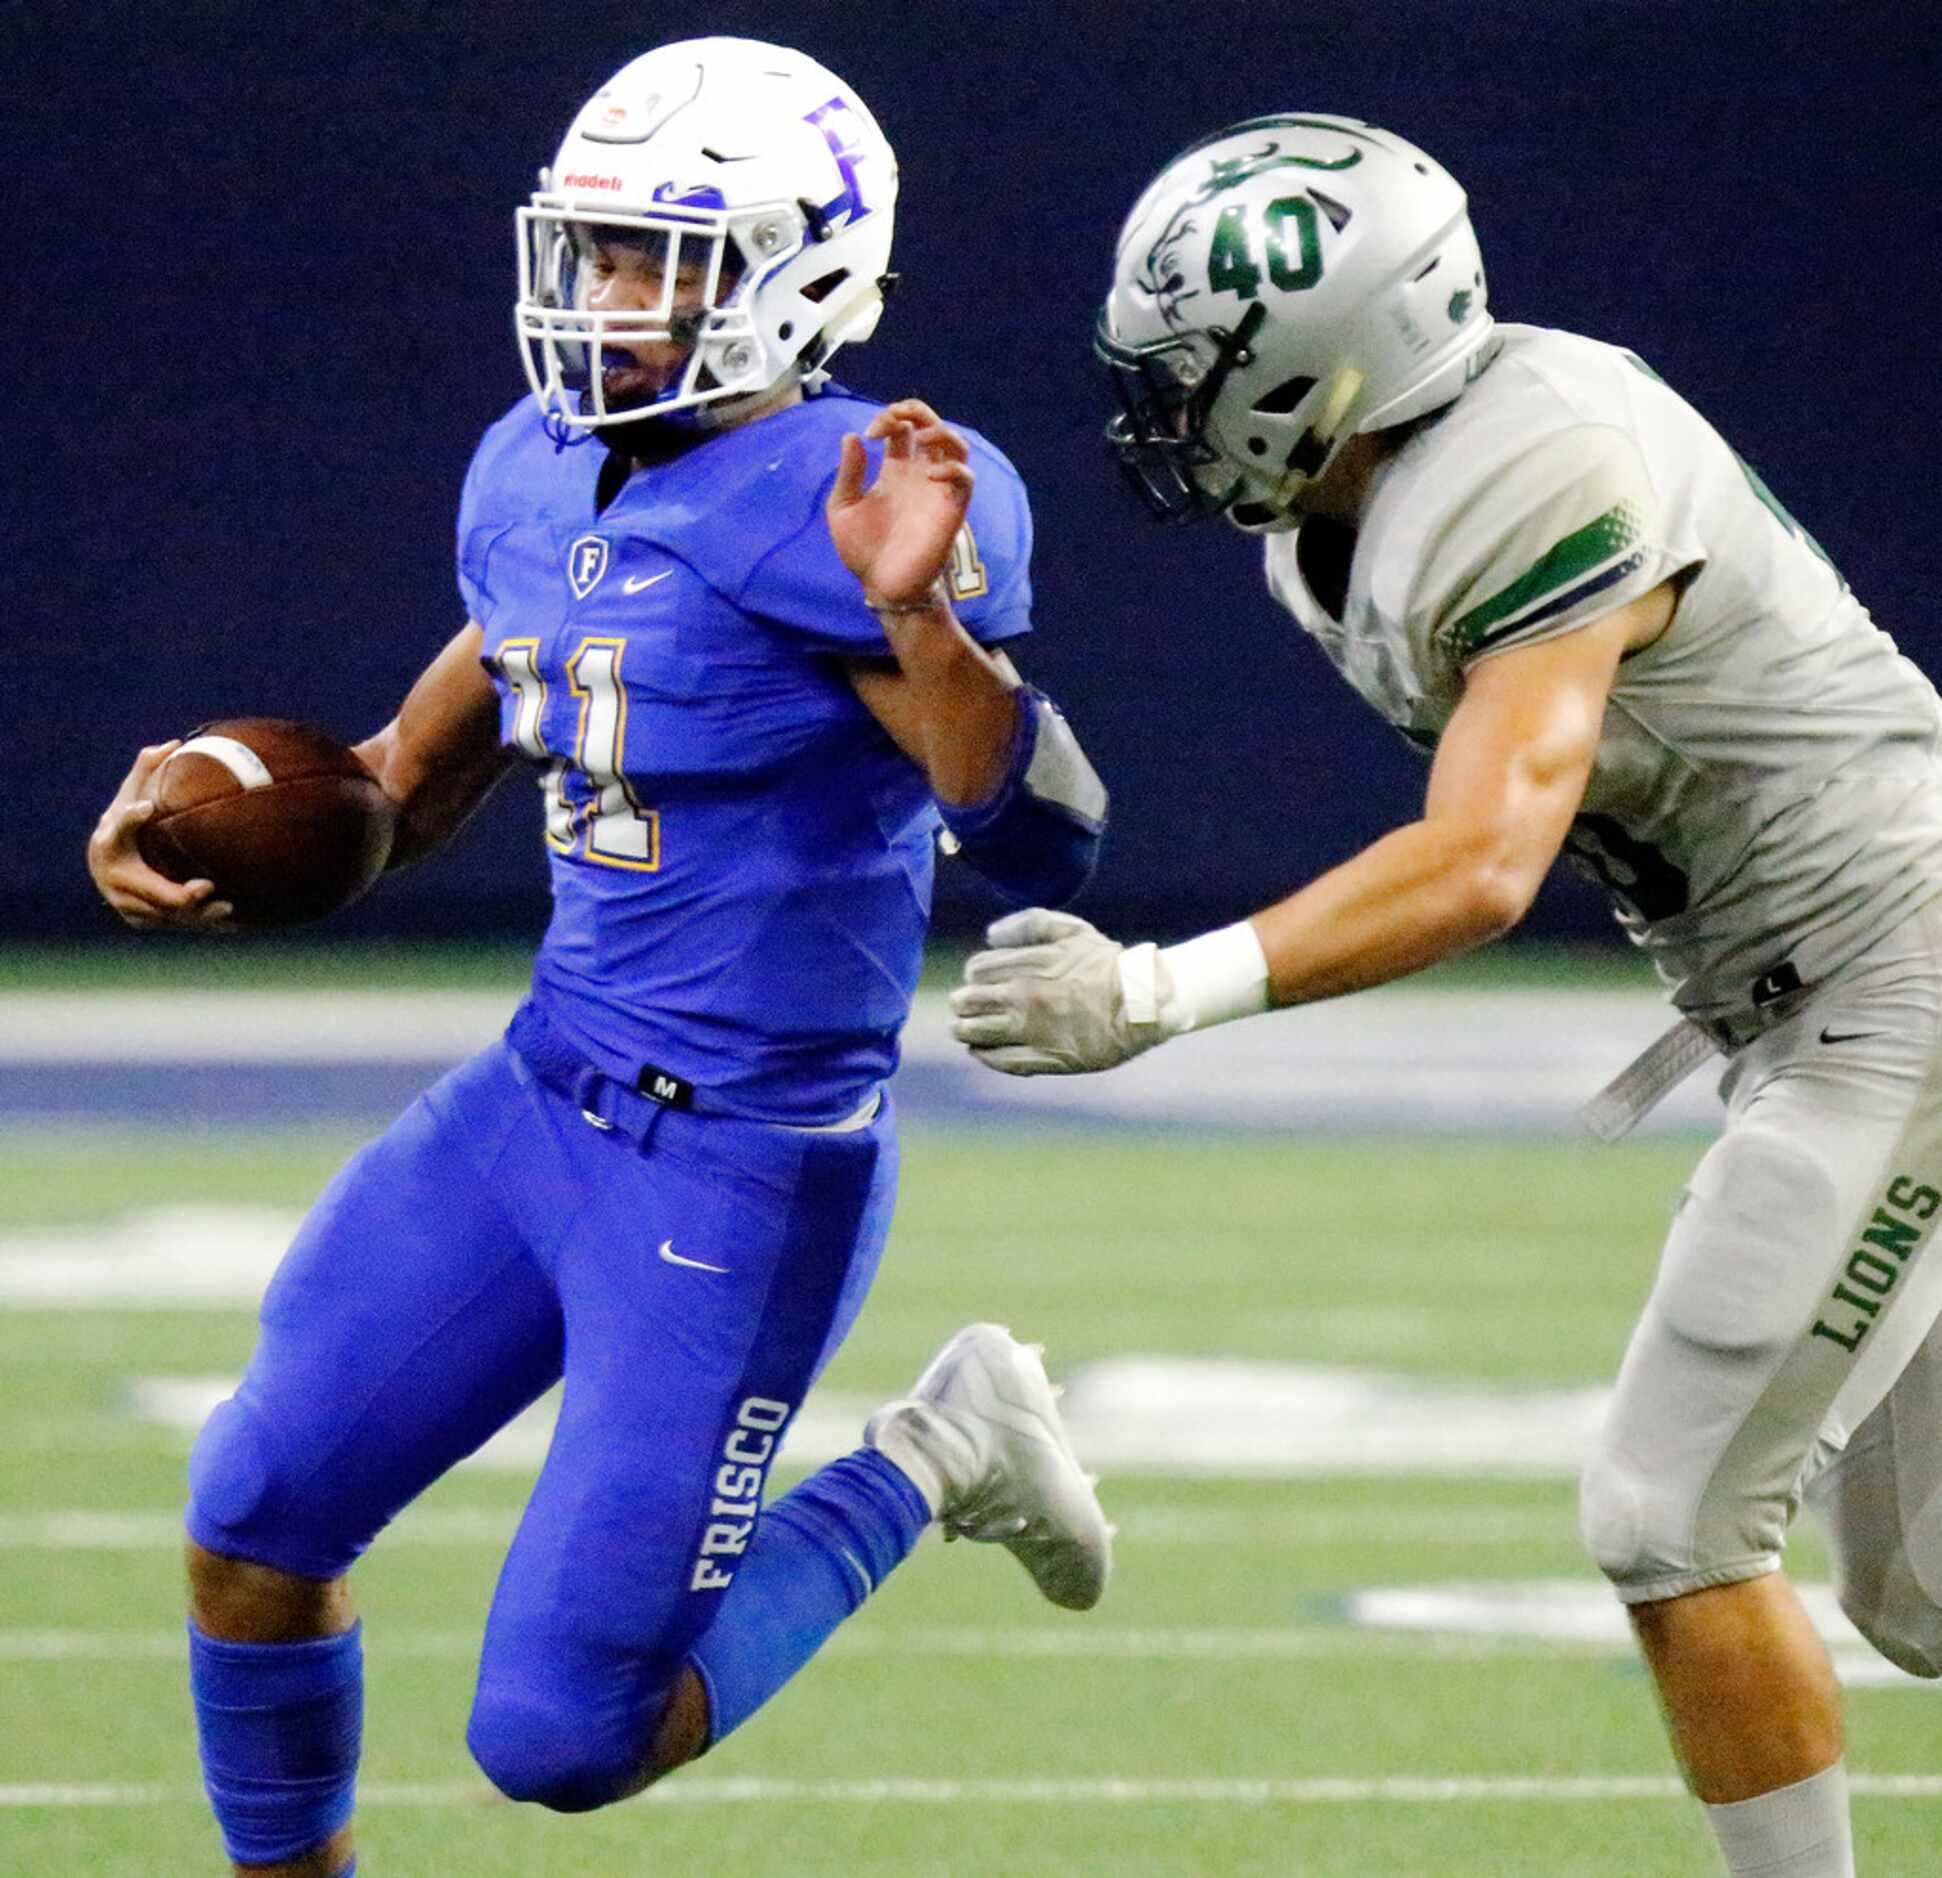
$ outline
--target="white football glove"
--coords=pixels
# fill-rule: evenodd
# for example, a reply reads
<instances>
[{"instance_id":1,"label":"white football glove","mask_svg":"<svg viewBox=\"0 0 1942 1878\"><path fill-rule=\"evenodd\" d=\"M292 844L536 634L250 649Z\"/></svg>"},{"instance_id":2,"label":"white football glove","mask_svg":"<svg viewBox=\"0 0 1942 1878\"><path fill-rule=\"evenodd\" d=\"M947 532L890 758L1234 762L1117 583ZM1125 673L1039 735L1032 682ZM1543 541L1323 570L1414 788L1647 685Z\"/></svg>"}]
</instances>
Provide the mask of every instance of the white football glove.
<instances>
[{"instance_id":1,"label":"white football glove","mask_svg":"<svg viewBox=\"0 0 1942 1878\"><path fill-rule=\"evenodd\" d=\"M992 949L976 953L965 966L965 983L951 993L952 1033L984 1065L1012 1075L1068 1074L1110 1069L1187 1028L1169 1005L1171 987L1155 946L1124 947L1075 915L1033 907L995 920L985 935Z\"/></svg>"}]
</instances>

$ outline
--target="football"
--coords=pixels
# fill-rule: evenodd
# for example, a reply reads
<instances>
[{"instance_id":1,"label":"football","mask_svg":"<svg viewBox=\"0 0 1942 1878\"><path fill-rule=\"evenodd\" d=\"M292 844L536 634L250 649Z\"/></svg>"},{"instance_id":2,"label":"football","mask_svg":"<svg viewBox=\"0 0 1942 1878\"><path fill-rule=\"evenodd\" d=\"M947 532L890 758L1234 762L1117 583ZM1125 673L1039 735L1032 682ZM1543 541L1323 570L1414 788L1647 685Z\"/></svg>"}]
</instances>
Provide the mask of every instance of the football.
<instances>
[{"instance_id":1,"label":"football","mask_svg":"<svg viewBox=\"0 0 1942 1878\"><path fill-rule=\"evenodd\" d=\"M395 830L396 808L351 748L325 732L294 721L255 717L220 720L198 728L165 760L151 781L154 815L138 828L138 847L146 863L175 882L206 878L214 883L215 897L233 904L235 924L253 928L289 926L320 918L357 900L384 870Z\"/></svg>"}]
</instances>

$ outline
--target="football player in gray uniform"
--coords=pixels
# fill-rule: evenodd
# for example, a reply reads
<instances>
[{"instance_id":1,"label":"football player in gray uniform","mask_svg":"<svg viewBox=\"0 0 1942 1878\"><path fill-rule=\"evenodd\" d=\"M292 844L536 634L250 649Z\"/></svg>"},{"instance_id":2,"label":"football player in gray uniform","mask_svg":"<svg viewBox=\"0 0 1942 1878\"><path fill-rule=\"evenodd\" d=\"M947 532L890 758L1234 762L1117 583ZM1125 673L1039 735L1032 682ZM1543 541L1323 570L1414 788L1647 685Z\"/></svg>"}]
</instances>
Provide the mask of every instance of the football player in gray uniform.
<instances>
[{"instance_id":1,"label":"football player in gray uniform","mask_svg":"<svg viewBox=\"0 0 1942 1878\"><path fill-rule=\"evenodd\" d=\"M1831 1527L1846 1612L1888 1659L1921 1676L1942 1667L1942 943L1942 706L1815 545L1704 418L1629 352L1566 332L1493 323L1464 193L1441 167L1401 138L1347 118L1288 114L1239 124L1189 149L1154 181L1126 221L1096 343L1123 393L1108 439L1151 505L1165 515L1219 514L1263 539L1269 587L1357 692L1430 757L1423 814L1276 904L1182 945L1120 945L1073 916L1032 909L998 921L953 998L956 1036L990 1067L1020 1075L1103 1070L1188 1030L1382 984L1497 937L1519 921L1560 850L1596 872L1681 1013L1677 1026L1606 1094L1601 1132L1618 1132L1684 1071L1722 1050L1729 1121L1685 1191L1580 1495L1585 1542L1630 1610L1678 1751L1733 1872L1827 1878L1853 1870L1839 1700L1829 1661L1779 1566L1785 1530L1805 1497Z\"/></svg>"}]
</instances>

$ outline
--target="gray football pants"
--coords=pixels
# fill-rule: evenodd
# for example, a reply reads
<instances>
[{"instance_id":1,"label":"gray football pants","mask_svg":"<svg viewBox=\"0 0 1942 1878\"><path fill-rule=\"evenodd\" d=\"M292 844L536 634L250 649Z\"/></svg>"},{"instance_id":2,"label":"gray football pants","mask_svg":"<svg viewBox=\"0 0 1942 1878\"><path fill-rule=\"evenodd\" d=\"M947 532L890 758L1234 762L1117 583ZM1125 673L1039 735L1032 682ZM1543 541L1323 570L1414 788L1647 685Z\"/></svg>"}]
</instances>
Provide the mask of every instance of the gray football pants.
<instances>
[{"instance_id":1,"label":"gray football pants","mask_svg":"<svg viewBox=\"0 0 1942 1878\"><path fill-rule=\"evenodd\" d=\"M1775 1571L1787 1526L1805 1497L1826 1522L1838 1557L1842 1603L1855 1623L1892 1661L1921 1675L1942 1673L1942 1247L1942 908L1911 917L1791 1015L1734 1054L1722 1084L1729 1120L1678 1202L1656 1282L1621 1368L1612 1409L1581 1483L1585 1542L1626 1603L1653 1602Z\"/></svg>"}]
</instances>

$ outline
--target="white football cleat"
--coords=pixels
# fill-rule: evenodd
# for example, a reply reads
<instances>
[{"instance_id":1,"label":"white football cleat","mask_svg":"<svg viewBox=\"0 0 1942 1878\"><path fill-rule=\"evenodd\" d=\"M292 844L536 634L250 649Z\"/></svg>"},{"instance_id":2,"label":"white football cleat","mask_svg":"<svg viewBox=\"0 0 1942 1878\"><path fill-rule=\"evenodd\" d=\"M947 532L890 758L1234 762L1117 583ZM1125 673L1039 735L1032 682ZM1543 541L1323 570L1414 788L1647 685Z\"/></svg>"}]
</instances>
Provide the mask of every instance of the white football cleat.
<instances>
[{"instance_id":1,"label":"white football cleat","mask_svg":"<svg viewBox=\"0 0 1942 1878\"><path fill-rule=\"evenodd\" d=\"M1038 1350L1020 1344L1001 1326L980 1322L953 1337L918 1378L909 1396L883 1405L865 1426L864 1441L901 1467L932 1497L947 1538L1001 1542L1021 1561L1046 1599L1065 1608L1085 1611L1100 1601L1109 1574L1112 1536L1092 1483L1071 1451Z\"/></svg>"}]
</instances>

